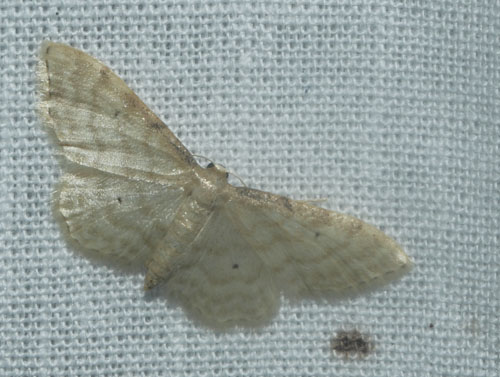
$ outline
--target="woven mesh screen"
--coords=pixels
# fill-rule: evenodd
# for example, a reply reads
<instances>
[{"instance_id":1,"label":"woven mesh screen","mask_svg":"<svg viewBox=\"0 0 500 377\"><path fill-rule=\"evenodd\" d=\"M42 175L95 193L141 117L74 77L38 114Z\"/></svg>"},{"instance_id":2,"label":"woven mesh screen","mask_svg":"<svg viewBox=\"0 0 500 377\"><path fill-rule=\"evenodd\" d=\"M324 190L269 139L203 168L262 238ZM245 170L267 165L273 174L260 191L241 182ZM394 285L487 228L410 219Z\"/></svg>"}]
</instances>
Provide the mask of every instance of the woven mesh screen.
<instances>
[{"instance_id":1,"label":"woven mesh screen","mask_svg":"<svg viewBox=\"0 0 500 377\"><path fill-rule=\"evenodd\" d=\"M152 375L201 376L492 376L500 370L500 336L500 7L496 1L313 0L309 1L197 1L141 2L125 0L73 2L69 1L38 2L6 0L0 6L1 53L0 144L0 374L4 376L148 376ZM401 281L373 293L335 303L285 303L272 324L256 332L242 330L220 334L192 323L177 305L143 295L141 275L129 276L82 258L65 245L51 211L51 197L59 172L53 149L36 116L35 64L39 45L45 39L67 42L103 60L136 91L192 152L207 156L240 175L248 185L300 199L327 198L325 207L357 216L381 228L400 243L416 263L415 269ZM345 357L330 350L330 340L338 331L354 329L367 336L375 347L364 357Z\"/></svg>"}]
</instances>

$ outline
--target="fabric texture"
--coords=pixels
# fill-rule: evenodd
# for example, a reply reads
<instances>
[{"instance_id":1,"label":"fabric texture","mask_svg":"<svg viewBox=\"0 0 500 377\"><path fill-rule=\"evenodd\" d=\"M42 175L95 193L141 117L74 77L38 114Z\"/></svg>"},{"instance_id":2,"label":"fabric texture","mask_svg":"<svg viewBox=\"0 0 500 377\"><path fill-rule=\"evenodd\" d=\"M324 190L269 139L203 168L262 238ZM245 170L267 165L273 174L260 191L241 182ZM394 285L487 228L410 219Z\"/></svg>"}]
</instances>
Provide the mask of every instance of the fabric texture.
<instances>
[{"instance_id":1,"label":"fabric texture","mask_svg":"<svg viewBox=\"0 0 500 377\"><path fill-rule=\"evenodd\" d=\"M500 22L500 6L497 1L312 0L282 1L86 1L22 2L7 0L0 5L1 54L0 143L0 375L5 376L454 376L496 376L500 367ZM142 276L125 274L81 257L65 244L51 211L51 196L60 173L54 150L36 114L35 68L39 45L45 39L69 43L100 59L122 77L193 153L206 156L241 176L249 186L301 199L327 198L321 206L356 216L376 226L398 241L415 262L415 269L403 279L375 292L336 302L285 302L275 320L262 330L215 333L192 322L177 305L142 292ZM374 346L365 357L345 357L332 351L330 341L340 330L356 330L370 338Z\"/></svg>"}]
</instances>

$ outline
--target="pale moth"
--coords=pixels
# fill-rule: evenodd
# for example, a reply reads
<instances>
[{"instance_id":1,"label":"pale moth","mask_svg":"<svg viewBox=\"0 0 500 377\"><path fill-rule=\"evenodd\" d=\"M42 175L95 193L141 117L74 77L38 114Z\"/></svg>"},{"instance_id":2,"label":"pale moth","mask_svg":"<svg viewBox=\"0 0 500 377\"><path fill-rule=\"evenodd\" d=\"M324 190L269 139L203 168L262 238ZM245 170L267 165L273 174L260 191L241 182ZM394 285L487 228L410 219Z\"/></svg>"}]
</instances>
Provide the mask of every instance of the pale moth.
<instances>
[{"instance_id":1,"label":"pale moth","mask_svg":"<svg viewBox=\"0 0 500 377\"><path fill-rule=\"evenodd\" d=\"M40 94L39 111L61 155L63 173L54 200L55 213L68 240L78 249L114 264L143 267L146 271L144 289L158 287L180 302L187 312L205 324L215 327L258 326L267 323L278 311L281 293L289 298L334 298L357 293L385 283L400 276L411 268L411 261L398 244L377 229L353 217L326 210L308 203L253 189L229 185L226 170L214 163L203 169L167 127L118 76L102 63L83 52L63 44L43 42L37 69Z\"/></svg>"}]
</instances>

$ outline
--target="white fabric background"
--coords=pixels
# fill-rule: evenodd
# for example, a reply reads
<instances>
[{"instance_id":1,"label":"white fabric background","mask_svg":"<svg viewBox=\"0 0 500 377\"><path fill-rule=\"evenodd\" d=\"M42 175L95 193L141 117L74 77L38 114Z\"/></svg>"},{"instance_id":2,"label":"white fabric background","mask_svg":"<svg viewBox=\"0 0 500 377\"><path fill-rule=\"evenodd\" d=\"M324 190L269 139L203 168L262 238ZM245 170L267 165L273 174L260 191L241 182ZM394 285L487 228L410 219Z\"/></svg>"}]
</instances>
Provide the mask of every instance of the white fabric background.
<instances>
[{"instance_id":1,"label":"white fabric background","mask_svg":"<svg viewBox=\"0 0 500 377\"><path fill-rule=\"evenodd\" d=\"M5 376L217 376L496 376L500 367L500 146L500 7L498 1L375 0L141 1L125 0L72 2L68 1L37 2L6 0L0 6L1 55L0 142L0 375ZM401 243L417 265L402 281L358 298L334 303L284 304L274 323L258 332L242 331L218 335L189 321L181 309L167 302L143 296L141 275L128 276L80 257L67 248L52 217L50 199L59 172L52 148L34 112L36 55L42 39L67 42L99 58L116 71L169 126L192 152L208 156L242 176L250 186L300 198L329 198L323 206L355 215L381 228ZM370 335L376 344L374 353L363 359L338 357L329 350L329 340L339 329L354 329Z\"/></svg>"}]
</instances>

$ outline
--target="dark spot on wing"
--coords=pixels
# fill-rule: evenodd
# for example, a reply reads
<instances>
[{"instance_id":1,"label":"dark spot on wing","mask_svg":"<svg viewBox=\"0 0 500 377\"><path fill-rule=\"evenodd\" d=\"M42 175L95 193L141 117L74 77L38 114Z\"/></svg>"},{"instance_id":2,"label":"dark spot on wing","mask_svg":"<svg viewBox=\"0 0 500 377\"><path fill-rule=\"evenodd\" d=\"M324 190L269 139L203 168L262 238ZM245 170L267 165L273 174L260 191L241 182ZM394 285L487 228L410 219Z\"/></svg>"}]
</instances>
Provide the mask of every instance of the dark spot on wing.
<instances>
[{"instance_id":1,"label":"dark spot on wing","mask_svg":"<svg viewBox=\"0 0 500 377\"><path fill-rule=\"evenodd\" d=\"M290 211L294 210L293 209L290 200L286 197L280 197L280 199L279 199L282 205Z\"/></svg>"},{"instance_id":2,"label":"dark spot on wing","mask_svg":"<svg viewBox=\"0 0 500 377\"><path fill-rule=\"evenodd\" d=\"M170 141L170 143L178 152L185 161L190 165L196 165L196 162L193 156L187 150L179 141L175 142L174 141Z\"/></svg>"},{"instance_id":3,"label":"dark spot on wing","mask_svg":"<svg viewBox=\"0 0 500 377\"><path fill-rule=\"evenodd\" d=\"M109 78L110 70L108 67L101 67L99 72L101 76L102 79L107 79Z\"/></svg>"},{"instance_id":4,"label":"dark spot on wing","mask_svg":"<svg viewBox=\"0 0 500 377\"><path fill-rule=\"evenodd\" d=\"M163 124L162 124L158 122L153 122L149 124L150 127L156 130L160 130L164 127Z\"/></svg>"},{"instance_id":5,"label":"dark spot on wing","mask_svg":"<svg viewBox=\"0 0 500 377\"><path fill-rule=\"evenodd\" d=\"M265 198L266 193L258 190L253 189L246 187L236 187L237 190L240 195L248 197L252 199L259 200L263 200L261 199Z\"/></svg>"},{"instance_id":6,"label":"dark spot on wing","mask_svg":"<svg viewBox=\"0 0 500 377\"><path fill-rule=\"evenodd\" d=\"M122 201L121 197L117 197L117 200L121 205Z\"/></svg>"},{"instance_id":7,"label":"dark spot on wing","mask_svg":"<svg viewBox=\"0 0 500 377\"><path fill-rule=\"evenodd\" d=\"M239 267L239 265L235 263L235 264L232 265L233 270L234 269L238 269Z\"/></svg>"},{"instance_id":8,"label":"dark spot on wing","mask_svg":"<svg viewBox=\"0 0 500 377\"><path fill-rule=\"evenodd\" d=\"M366 356L371 353L374 347L373 343L368 336L362 334L356 330L350 331L338 331L335 337L331 338L330 345L332 350L347 357L352 356Z\"/></svg>"},{"instance_id":9,"label":"dark spot on wing","mask_svg":"<svg viewBox=\"0 0 500 377\"><path fill-rule=\"evenodd\" d=\"M48 93L49 98L52 94L50 90L51 82L49 67L49 63L47 59L45 59L46 70L47 74L47 84L49 89L48 92ZM50 48L50 47L47 47L46 52L47 55Z\"/></svg>"},{"instance_id":10,"label":"dark spot on wing","mask_svg":"<svg viewBox=\"0 0 500 377\"><path fill-rule=\"evenodd\" d=\"M138 97L132 92L124 92L122 96L125 107L130 109L133 111L137 111L137 109L141 107L142 103Z\"/></svg>"}]
</instances>

